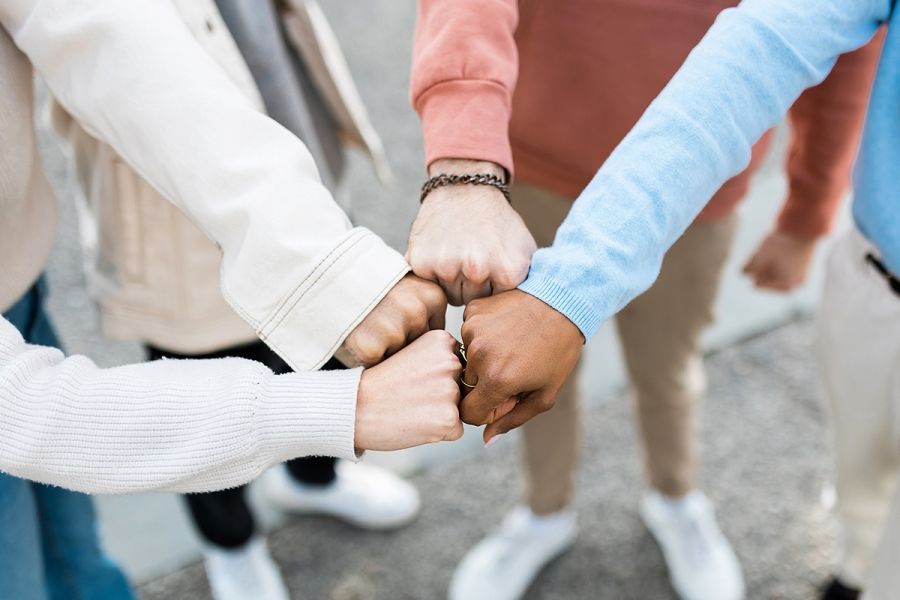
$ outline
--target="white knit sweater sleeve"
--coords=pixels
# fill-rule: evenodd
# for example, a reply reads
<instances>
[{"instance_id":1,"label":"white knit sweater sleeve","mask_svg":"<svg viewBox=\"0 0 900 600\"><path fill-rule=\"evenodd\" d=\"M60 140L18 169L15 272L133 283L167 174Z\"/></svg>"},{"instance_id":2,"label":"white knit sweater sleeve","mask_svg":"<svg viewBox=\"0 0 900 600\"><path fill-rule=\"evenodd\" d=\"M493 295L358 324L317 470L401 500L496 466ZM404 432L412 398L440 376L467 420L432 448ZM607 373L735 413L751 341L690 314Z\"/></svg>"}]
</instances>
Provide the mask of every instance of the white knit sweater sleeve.
<instances>
[{"instance_id":1,"label":"white knit sweater sleeve","mask_svg":"<svg viewBox=\"0 0 900 600\"><path fill-rule=\"evenodd\" d=\"M360 370L336 371L275 375L260 363L236 358L197 361L164 360L101 370L84 356L65 357L58 349L27 344L11 324L0 317L0 470L16 476L89 493L122 493L149 490L200 492L236 486L248 482L274 463L301 456L318 454L355 459L354 440L355 405Z\"/></svg>"},{"instance_id":2,"label":"white knit sweater sleeve","mask_svg":"<svg viewBox=\"0 0 900 600\"><path fill-rule=\"evenodd\" d=\"M349 333L410 268L402 256L365 228L354 228L322 183L310 152L296 136L260 111L233 82L190 33L171 1L153 0L0 0L0 21L64 107L91 134L112 146L142 177L187 214L223 251L222 290L229 303L294 370L315 369L326 362Z\"/></svg>"}]
</instances>

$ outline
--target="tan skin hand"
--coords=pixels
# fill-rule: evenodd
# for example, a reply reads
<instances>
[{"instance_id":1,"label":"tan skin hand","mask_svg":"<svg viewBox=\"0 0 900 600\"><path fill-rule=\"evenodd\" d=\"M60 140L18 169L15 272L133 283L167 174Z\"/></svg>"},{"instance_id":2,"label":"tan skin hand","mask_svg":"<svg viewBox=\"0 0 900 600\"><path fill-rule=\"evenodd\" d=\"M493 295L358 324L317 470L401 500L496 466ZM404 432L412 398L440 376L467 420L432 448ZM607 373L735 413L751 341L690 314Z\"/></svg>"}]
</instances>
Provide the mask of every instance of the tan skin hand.
<instances>
[{"instance_id":1,"label":"tan skin hand","mask_svg":"<svg viewBox=\"0 0 900 600\"><path fill-rule=\"evenodd\" d=\"M426 197L412 226L406 258L417 276L439 283L452 306L466 304L472 300L515 288L526 278L536 244L522 219L498 189L484 185L455 185L437 188ZM458 160L438 160L430 166L429 173L467 174L484 173L505 177L504 170L494 163Z\"/></svg>"},{"instance_id":2,"label":"tan skin hand","mask_svg":"<svg viewBox=\"0 0 900 600\"><path fill-rule=\"evenodd\" d=\"M462 421L472 424L487 424L484 433L484 443L521 425L554 405L557 395L577 363L585 340L579 329L566 317L537 298L519 290L513 290L471 302L466 309L462 335L468 361L465 376L466 382L476 386L465 397L460 406Z\"/></svg>"},{"instance_id":3,"label":"tan skin hand","mask_svg":"<svg viewBox=\"0 0 900 600\"><path fill-rule=\"evenodd\" d=\"M742 270L754 283L757 288L785 292L791 291L805 282L815 251L817 242L816 238L802 238L786 232L776 230L768 235L762 242L754 254Z\"/></svg>"},{"instance_id":4,"label":"tan skin hand","mask_svg":"<svg viewBox=\"0 0 900 600\"><path fill-rule=\"evenodd\" d=\"M430 331L395 355L374 367L363 371L359 385L355 424L355 446L367 450L397 450L429 443L459 439L463 433L463 425L459 417L458 406L460 399L459 379L462 366L457 356L458 342L446 331Z\"/></svg>"},{"instance_id":5,"label":"tan skin hand","mask_svg":"<svg viewBox=\"0 0 900 600\"><path fill-rule=\"evenodd\" d=\"M373 366L395 353L430 330L444 328L447 299L440 287L433 283L410 274L400 280L353 331L346 339L336 354L337 358L347 366Z\"/></svg>"}]
</instances>

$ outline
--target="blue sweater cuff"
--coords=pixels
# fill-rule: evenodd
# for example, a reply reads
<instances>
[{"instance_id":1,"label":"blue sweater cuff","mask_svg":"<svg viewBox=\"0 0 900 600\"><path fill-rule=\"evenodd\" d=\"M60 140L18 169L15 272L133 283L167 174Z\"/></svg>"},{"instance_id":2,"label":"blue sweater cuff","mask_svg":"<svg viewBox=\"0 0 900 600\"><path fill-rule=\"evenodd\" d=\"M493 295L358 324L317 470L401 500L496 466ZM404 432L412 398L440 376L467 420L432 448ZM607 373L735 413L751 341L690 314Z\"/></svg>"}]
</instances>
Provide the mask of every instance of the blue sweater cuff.
<instances>
[{"instance_id":1,"label":"blue sweater cuff","mask_svg":"<svg viewBox=\"0 0 900 600\"><path fill-rule=\"evenodd\" d=\"M548 278L529 276L519 287L519 289L536 297L564 315L579 328L587 341L594 335L608 315L599 314L591 304L579 295L571 291L568 287Z\"/></svg>"}]
</instances>

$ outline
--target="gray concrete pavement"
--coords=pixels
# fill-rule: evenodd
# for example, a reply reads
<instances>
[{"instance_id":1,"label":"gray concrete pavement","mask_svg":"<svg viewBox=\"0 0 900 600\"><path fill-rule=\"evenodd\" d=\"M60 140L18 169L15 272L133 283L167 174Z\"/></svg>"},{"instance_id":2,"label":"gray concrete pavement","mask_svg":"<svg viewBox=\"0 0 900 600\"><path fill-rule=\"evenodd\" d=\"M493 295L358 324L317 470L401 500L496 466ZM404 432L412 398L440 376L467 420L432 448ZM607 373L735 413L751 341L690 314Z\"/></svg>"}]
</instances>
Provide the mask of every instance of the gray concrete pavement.
<instances>
[{"instance_id":1,"label":"gray concrete pavement","mask_svg":"<svg viewBox=\"0 0 900 600\"><path fill-rule=\"evenodd\" d=\"M721 524L742 559L748 584L748 599L808 599L828 573L832 545L831 518L819 500L828 476L829 448L821 397L811 359L812 323L803 321L715 354L709 362L710 388L703 410L701 483L717 504ZM293 518L269 538L295 599L320 600L429 600L443 598L453 568L464 552L498 521L517 498L521 484L516 441L505 442L454 464L434 468L414 478L424 497L424 512L418 521L399 533L365 533L327 518ZM581 531L575 547L549 567L526 596L531 600L671 600L662 556L637 517L636 506L643 488L629 401L620 394L586 411L586 433L576 501ZM140 589L143 600L209 598L202 567L196 565L147 583Z\"/></svg>"},{"instance_id":2,"label":"gray concrete pavement","mask_svg":"<svg viewBox=\"0 0 900 600\"><path fill-rule=\"evenodd\" d=\"M346 185L354 219L385 237L394 246L402 250L417 204L417 190L424 175L419 124L408 103L408 73L415 4L412 0L372 0L352 5L334 0L322 2L336 29L376 126L382 135L397 179L390 188L380 187L362 156L351 156ZM810 312L814 308L820 280L819 262L809 285L800 293L786 297L757 293L739 276L739 268L770 224L785 191L780 166L784 135L756 180L749 200L742 209L742 226L727 273L719 304L719 321L706 338L706 348L721 348ZM199 557L199 546L179 499L169 493L98 499L108 546L136 581L145 581L182 567ZM87 354L106 367L143 359L137 344L110 342L98 332L96 311L85 288L73 206L74 190L63 156L45 134L43 141L46 158L60 201L62 216L60 236L48 270L52 289L51 309L68 351ZM460 442L387 455L372 453L369 459L408 474L435 467L421 479L426 488L457 468L468 474L475 463L455 464L472 456L482 457L477 431ZM603 401L622 388L624 379L613 328L607 325L589 345L586 358L585 385L588 403L600 411L619 410L606 407ZM399 556L414 556L413 550L440 546L433 562L428 556L426 573L434 573L437 584L445 577L449 558L443 554L474 538L417 544L415 533L401 533L397 538ZM330 554L304 563L309 554L279 553L296 568L295 582L317 573L318 586L338 585L322 565L336 559ZM627 488L611 486L607 479L628 475L604 473L596 493L630 510L634 495L619 497ZM279 526L285 519L258 502L262 523L267 527ZM315 547L332 548L327 537L337 525L317 525ZM825 466L821 457L803 455L820 470ZM745 468L752 456L736 456L738 468ZM365 581L367 567L348 571ZM388 577L372 566L374 579ZM458 310L451 315L451 323L459 323ZM740 423L728 422L722 425L740 428ZM805 373L812 379L806 356ZM617 546L605 546L604 556ZM347 533L341 540L358 540ZM339 589L352 589L352 581ZM600 531L607 536L608 523ZM433 570L440 563L442 571Z\"/></svg>"}]
</instances>

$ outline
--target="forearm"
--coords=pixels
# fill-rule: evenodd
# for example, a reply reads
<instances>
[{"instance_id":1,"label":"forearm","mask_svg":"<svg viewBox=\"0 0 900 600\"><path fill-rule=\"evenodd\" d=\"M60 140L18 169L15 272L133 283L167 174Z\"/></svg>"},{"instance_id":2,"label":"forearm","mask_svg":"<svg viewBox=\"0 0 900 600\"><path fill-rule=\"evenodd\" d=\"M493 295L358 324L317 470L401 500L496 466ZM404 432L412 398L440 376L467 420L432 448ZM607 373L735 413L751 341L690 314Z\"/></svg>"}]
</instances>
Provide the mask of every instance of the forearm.
<instances>
[{"instance_id":1,"label":"forearm","mask_svg":"<svg viewBox=\"0 0 900 600\"><path fill-rule=\"evenodd\" d=\"M261 364L240 359L197 361L168 360L101 370L84 356L65 358L59 350L26 344L13 326L0 318L0 470L24 478L89 493L122 493L160 489L182 492L199 492L233 487L248 482L270 466L290 458L314 454L354 458L354 425L359 371L319 372L275 376Z\"/></svg>"},{"instance_id":2,"label":"forearm","mask_svg":"<svg viewBox=\"0 0 900 600\"><path fill-rule=\"evenodd\" d=\"M862 48L839 58L833 70L823 83L804 92L790 110L791 140L786 167L788 176L788 195L777 222L779 230L799 238L812 239L826 235L831 229L843 200L849 191L852 166L856 154L872 83L883 43L883 34Z\"/></svg>"},{"instance_id":3,"label":"forearm","mask_svg":"<svg viewBox=\"0 0 900 600\"><path fill-rule=\"evenodd\" d=\"M422 121L427 166L440 159L468 159L496 163L511 174L513 170L512 157L508 134L512 98L518 71L518 54L513 36L518 22L518 0L420 0L414 43L411 82L411 100Z\"/></svg>"},{"instance_id":4,"label":"forearm","mask_svg":"<svg viewBox=\"0 0 900 600\"><path fill-rule=\"evenodd\" d=\"M528 279L520 286L570 317L589 339L601 323L650 285L657 275L664 254L721 184L748 164L752 144L782 116L803 90L825 78L838 55L863 45L890 11L888 0L846 3L841 0L816 1L746 0L737 8L723 13L680 70L586 188L558 232L553 247L536 252Z\"/></svg>"},{"instance_id":5,"label":"forearm","mask_svg":"<svg viewBox=\"0 0 900 600\"><path fill-rule=\"evenodd\" d=\"M223 250L222 286L225 298L294 369L309 369L323 364L344 338L409 268L402 257L365 229L354 229L321 183L310 153L294 135L257 110L194 40L169 2L151 0L10 0L0 5L0 19L66 109L93 135L109 143L143 177L190 216Z\"/></svg>"}]
</instances>

